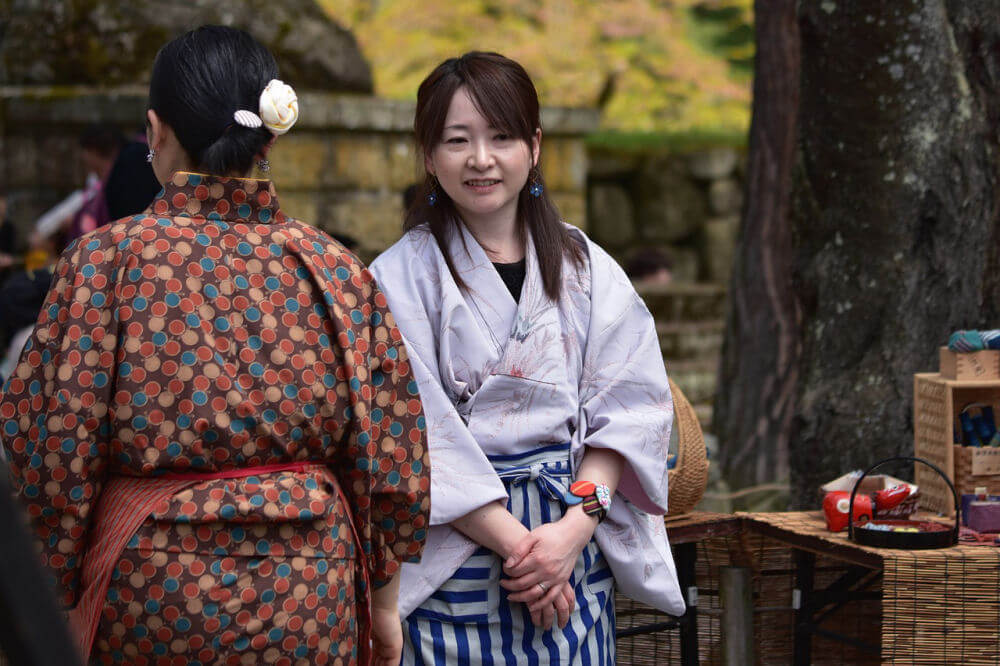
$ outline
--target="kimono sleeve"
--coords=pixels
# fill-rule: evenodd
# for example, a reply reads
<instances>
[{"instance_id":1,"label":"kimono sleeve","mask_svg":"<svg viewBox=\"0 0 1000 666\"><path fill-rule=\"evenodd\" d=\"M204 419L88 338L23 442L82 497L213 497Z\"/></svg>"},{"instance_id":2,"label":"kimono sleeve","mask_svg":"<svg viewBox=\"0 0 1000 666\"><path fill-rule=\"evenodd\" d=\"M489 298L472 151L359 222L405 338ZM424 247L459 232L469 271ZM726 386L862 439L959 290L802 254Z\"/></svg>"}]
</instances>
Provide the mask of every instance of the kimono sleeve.
<instances>
[{"instance_id":1,"label":"kimono sleeve","mask_svg":"<svg viewBox=\"0 0 1000 666\"><path fill-rule=\"evenodd\" d=\"M85 238L68 248L56 267L51 286L34 329L23 350L19 363L5 384L0 409L3 446L7 454L15 492L27 510L30 523L40 543L42 564L52 576L59 601L67 608L75 606L82 562L92 513L107 471L110 440L109 406L112 398L116 343L114 310L115 248L98 237Z\"/></svg>"},{"instance_id":2,"label":"kimono sleeve","mask_svg":"<svg viewBox=\"0 0 1000 666\"><path fill-rule=\"evenodd\" d=\"M673 418L673 406L669 385L653 318L620 267L599 248L590 243L592 274L591 318L581 383L581 422L585 424L584 445L615 450L625 458L626 464L618 489L619 493L643 511L653 514L664 514L667 508L667 453Z\"/></svg>"},{"instance_id":3,"label":"kimono sleeve","mask_svg":"<svg viewBox=\"0 0 1000 666\"><path fill-rule=\"evenodd\" d=\"M430 467L423 412L405 348L385 301L367 270L362 270L362 278L366 299L352 313L362 324L351 329L355 336L345 354L368 362L354 365L353 376L348 379L354 423L352 438L344 464L347 481L343 488L352 500L356 524L375 587L380 587L398 572L402 562L418 562L426 538L430 499Z\"/></svg>"},{"instance_id":4,"label":"kimono sleeve","mask_svg":"<svg viewBox=\"0 0 1000 666\"><path fill-rule=\"evenodd\" d=\"M430 522L432 526L447 524L493 501L507 499L507 493L495 470L468 429L442 385L438 367L437 338L432 320L434 313L417 283L424 268L419 258L403 256L399 246L408 241L405 236L400 244L378 258L371 268L387 298L405 342L427 420L429 444L433 471L431 489L432 498ZM405 259L410 263L405 268L397 265Z\"/></svg>"}]
</instances>

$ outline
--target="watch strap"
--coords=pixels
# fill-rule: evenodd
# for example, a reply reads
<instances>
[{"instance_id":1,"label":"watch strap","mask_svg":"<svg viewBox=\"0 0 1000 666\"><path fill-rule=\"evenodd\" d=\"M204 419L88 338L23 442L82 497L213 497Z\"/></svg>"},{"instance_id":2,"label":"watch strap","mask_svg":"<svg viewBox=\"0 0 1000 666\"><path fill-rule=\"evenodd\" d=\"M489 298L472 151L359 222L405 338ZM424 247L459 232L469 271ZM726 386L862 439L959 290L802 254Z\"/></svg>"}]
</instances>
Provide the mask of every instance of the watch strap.
<instances>
[{"instance_id":1,"label":"watch strap","mask_svg":"<svg viewBox=\"0 0 1000 666\"><path fill-rule=\"evenodd\" d=\"M582 508L585 513L591 515L596 515L599 519L603 519L606 514L610 504L610 494L608 486L604 484L598 484L591 481L581 480L573 482L570 486L570 494L575 497L582 498Z\"/></svg>"},{"instance_id":2,"label":"watch strap","mask_svg":"<svg viewBox=\"0 0 1000 666\"><path fill-rule=\"evenodd\" d=\"M584 513L591 515L598 515L599 518L603 518L606 513L605 509L600 503L596 496L592 495L583 500L582 506Z\"/></svg>"}]
</instances>

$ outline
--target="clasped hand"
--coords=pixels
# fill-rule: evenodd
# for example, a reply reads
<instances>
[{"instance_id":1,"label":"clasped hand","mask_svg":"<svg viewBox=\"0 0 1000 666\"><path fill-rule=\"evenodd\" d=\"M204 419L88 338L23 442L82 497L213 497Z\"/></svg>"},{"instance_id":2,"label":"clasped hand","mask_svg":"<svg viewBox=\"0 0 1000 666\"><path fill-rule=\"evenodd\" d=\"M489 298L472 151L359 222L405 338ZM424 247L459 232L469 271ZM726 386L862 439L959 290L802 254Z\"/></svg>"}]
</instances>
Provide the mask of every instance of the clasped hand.
<instances>
[{"instance_id":1,"label":"clasped hand","mask_svg":"<svg viewBox=\"0 0 1000 666\"><path fill-rule=\"evenodd\" d=\"M565 627L575 604L575 593L569 581L580 554L592 536L596 520L580 512L568 512L559 521L538 526L519 542L505 562L504 571L511 578L501 581L501 586L508 590L510 600L527 604L534 624L549 630L556 619L559 627Z\"/></svg>"}]
</instances>

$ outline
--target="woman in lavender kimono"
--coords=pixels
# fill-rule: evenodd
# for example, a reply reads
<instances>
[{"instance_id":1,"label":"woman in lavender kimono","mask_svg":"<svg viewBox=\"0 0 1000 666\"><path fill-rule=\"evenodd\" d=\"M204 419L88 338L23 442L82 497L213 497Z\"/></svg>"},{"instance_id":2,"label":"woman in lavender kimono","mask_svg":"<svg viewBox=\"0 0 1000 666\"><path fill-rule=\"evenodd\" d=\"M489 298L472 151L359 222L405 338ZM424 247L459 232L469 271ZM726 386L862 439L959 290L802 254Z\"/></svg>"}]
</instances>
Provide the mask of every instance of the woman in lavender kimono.
<instances>
[{"instance_id":1,"label":"woman in lavender kimono","mask_svg":"<svg viewBox=\"0 0 1000 666\"><path fill-rule=\"evenodd\" d=\"M402 565L400 612L405 619L403 663L509 663L526 658L531 663L612 663L614 659L614 589L673 614L684 610L663 524L667 493L667 445L672 419L671 397L651 316L616 263L580 231L562 223L546 193L538 166L542 139L536 90L522 66L497 54L474 52L442 63L419 87L415 127L427 174L423 193L407 214L404 237L375 261L372 269L393 310L407 346L425 410L432 467L430 531L422 563Z\"/></svg>"}]
</instances>

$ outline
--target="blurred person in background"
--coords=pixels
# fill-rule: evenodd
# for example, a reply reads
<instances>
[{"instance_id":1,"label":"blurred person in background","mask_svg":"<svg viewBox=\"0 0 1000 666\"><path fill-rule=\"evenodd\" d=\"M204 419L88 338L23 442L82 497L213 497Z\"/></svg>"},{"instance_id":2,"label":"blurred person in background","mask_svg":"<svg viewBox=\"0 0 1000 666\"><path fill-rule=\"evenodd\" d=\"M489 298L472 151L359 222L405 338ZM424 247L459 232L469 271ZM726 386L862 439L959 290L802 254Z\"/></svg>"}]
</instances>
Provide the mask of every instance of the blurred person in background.
<instances>
[{"instance_id":1,"label":"blurred person in background","mask_svg":"<svg viewBox=\"0 0 1000 666\"><path fill-rule=\"evenodd\" d=\"M144 133L138 133L121 148L108 175L103 189L109 217L114 220L137 214L145 210L162 188L154 173L150 163L146 159L148 147Z\"/></svg>"},{"instance_id":2,"label":"blurred person in background","mask_svg":"<svg viewBox=\"0 0 1000 666\"><path fill-rule=\"evenodd\" d=\"M84 188L75 191L45 213L37 220L28 238L29 252L41 254L50 259L58 256L66 243L111 221L105 194L105 185L121 149L125 144L124 136L117 127L107 124L93 124L84 129L78 140L80 148L80 159L85 178ZM29 260L29 271L45 261L32 256ZM141 212L141 208L131 213Z\"/></svg>"},{"instance_id":3,"label":"blurred person in background","mask_svg":"<svg viewBox=\"0 0 1000 666\"><path fill-rule=\"evenodd\" d=\"M144 211L162 188L146 158L148 149L144 135L138 136L116 152L115 148L123 139L114 126L94 125L81 134L81 157L88 179L86 189L76 191L40 218L29 238L30 246L23 258L17 251L16 233L6 216L6 197L0 197L0 312L5 313L0 323L0 348L6 352L0 359L0 381L7 377L15 365L48 291L56 259L74 233ZM114 153L113 164L107 163Z\"/></svg>"},{"instance_id":4,"label":"blurred person in background","mask_svg":"<svg viewBox=\"0 0 1000 666\"><path fill-rule=\"evenodd\" d=\"M0 432L17 490L41 544L43 566L51 575L83 654L96 663L139 663L170 659L195 664L366 664L373 648L379 664L398 664L402 643L397 604L400 564L420 559L429 505L429 469L421 405L401 336L370 273L332 237L283 213L270 180L248 177L256 161L263 171L270 146L297 120L298 104L293 88L280 81L272 54L244 31L207 25L165 44L153 63L148 108L149 159L163 190L146 213L117 221L77 238L64 250L39 319L0 400Z\"/></svg>"},{"instance_id":5,"label":"blurred person in background","mask_svg":"<svg viewBox=\"0 0 1000 666\"><path fill-rule=\"evenodd\" d=\"M8 270L17 262L16 253L17 235L13 225L8 216L8 200L5 192L0 191L0 280L6 277Z\"/></svg>"},{"instance_id":6,"label":"blurred person in background","mask_svg":"<svg viewBox=\"0 0 1000 666\"><path fill-rule=\"evenodd\" d=\"M84 195L85 199L80 209L73 217L67 232L67 241L71 241L104 225L111 221L105 194L105 185L120 151L125 144L125 139L122 133L117 127L109 125L93 125L85 130L80 139L81 157L88 179Z\"/></svg>"},{"instance_id":7,"label":"blurred person in background","mask_svg":"<svg viewBox=\"0 0 1000 666\"><path fill-rule=\"evenodd\" d=\"M630 278L635 286L665 285L671 283L673 278L672 272L673 264L669 256L664 252L655 248L644 248L633 253L626 259L625 268L626 275Z\"/></svg>"}]
</instances>

